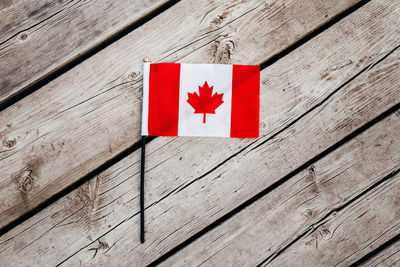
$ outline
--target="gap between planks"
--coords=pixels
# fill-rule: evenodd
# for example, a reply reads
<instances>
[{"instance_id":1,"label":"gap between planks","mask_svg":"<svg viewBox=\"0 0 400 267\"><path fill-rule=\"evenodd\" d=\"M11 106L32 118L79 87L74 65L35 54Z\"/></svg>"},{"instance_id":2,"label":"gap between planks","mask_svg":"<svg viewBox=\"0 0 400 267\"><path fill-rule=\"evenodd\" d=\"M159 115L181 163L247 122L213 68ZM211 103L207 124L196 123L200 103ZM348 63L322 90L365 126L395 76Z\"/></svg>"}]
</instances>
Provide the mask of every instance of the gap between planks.
<instances>
[{"instance_id":1,"label":"gap between planks","mask_svg":"<svg viewBox=\"0 0 400 267\"><path fill-rule=\"evenodd\" d=\"M383 266L396 266L400 261L400 233L396 236L388 241L383 245L376 250L366 255L358 261L351 265L353 266Z\"/></svg>"}]
</instances>

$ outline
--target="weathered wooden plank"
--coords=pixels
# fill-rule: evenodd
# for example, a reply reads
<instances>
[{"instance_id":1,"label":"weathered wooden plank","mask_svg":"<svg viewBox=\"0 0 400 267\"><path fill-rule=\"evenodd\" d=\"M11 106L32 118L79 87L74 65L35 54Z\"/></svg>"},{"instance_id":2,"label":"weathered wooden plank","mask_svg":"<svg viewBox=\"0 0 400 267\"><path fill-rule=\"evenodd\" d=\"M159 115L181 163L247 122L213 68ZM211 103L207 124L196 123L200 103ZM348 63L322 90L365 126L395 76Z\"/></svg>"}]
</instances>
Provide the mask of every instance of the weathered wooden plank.
<instances>
[{"instance_id":1,"label":"weathered wooden plank","mask_svg":"<svg viewBox=\"0 0 400 267\"><path fill-rule=\"evenodd\" d=\"M306 2L280 1L272 2L254 1L227 3L204 0L202 1L187 1L179 3L89 59L14 105L0 113L1 150L0 167L0 226L4 226L110 159L126 149L139 139L141 100L141 78L142 58L146 55L155 60L166 60L173 61L181 59L192 62L214 62L259 63L298 40L358 1L339 1L332 3L320 0L310 0ZM233 154L249 141L234 141L240 144L231 150ZM186 27L176 28L178 22Z\"/></svg>"},{"instance_id":2,"label":"weathered wooden plank","mask_svg":"<svg viewBox=\"0 0 400 267\"><path fill-rule=\"evenodd\" d=\"M324 220L305 236L274 259L272 265L277 266L298 264L303 265L311 264L318 262L320 266L347 266L364 254L376 248L395 235L400 233L400 223L399 219L400 213L399 205L400 199L399 195L400 187L400 174L397 174L394 178L380 185L373 191L364 196L354 204L337 213L333 214Z\"/></svg>"},{"instance_id":3,"label":"weathered wooden plank","mask_svg":"<svg viewBox=\"0 0 400 267\"><path fill-rule=\"evenodd\" d=\"M399 265L400 261L400 240L397 241L375 255L371 257L361 264L361 266L382 266L380 267L387 266L395 266Z\"/></svg>"},{"instance_id":4,"label":"weathered wooden plank","mask_svg":"<svg viewBox=\"0 0 400 267\"><path fill-rule=\"evenodd\" d=\"M184 138L175 139L157 138L148 145L146 193L147 213L147 242L143 245L139 245L137 211L139 153L135 152L106 171L86 185L58 201L11 231L0 239L3 262L17 261L24 262L25 257L37 265L42 262L57 263L81 251L66 263L72 264L80 260L92 263L103 263L117 257L122 263L148 263L200 230L205 226L285 175L396 103L398 76L396 64L390 57L369 69L364 69L388 54L393 57L392 49L399 41L395 26L399 23L398 15L389 2L374 1L262 72L262 106L266 108L261 116L263 125L270 125L269 129L263 129L261 142L268 141L259 148L266 148L262 151L251 150L257 143L224 163L226 153L236 151L248 144L248 140ZM56 251L47 257L38 256L37 251L46 251L53 246ZM340 86L363 69L362 74L344 87ZM283 129L281 133L271 139L271 134ZM275 101L270 98L274 95L283 101ZM386 94L382 95L379 88L385 88ZM213 171L216 162L222 164ZM175 166L189 166L192 168L179 168ZM346 32L347 42L342 40ZM266 162L269 168L261 167ZM314 140L308 144L303 140ZM239 170L242 165L249 168ZM349 60L353 62L343 67ZM285 99L293 101L286 104ZM309 112L314 105L318 107ZM283 71L289 67L291 71ZM271 116L264 115L270 112Z\"/></svg>"},{"instance_id":5,"label":"weathered wooden plank","mask_svg":"<svg viewBox=\"0 0 400 267\"><path fill-rule=\"evenodd\" d=\"M393 114L321 159L251 205L183 249L164 262L163 266L197 266L203 264L207 266L222 265L255 266L261 263L275 265L275 256L284 251L294 242L304 244L304 240L296 241L299 236L306 235L306 247L327 255L323 257L311 257L310 262L294 262L299 258L309 258L310 251L303 249L291 249L287 252L295 257L292 262L286 262L282 265L278 257L277 266L335 266L339 258L351 254L345 265L353 262L380 244L382 240L355 253L364 243L358 242L357 235L369 231L371 236L379 236L382 229L376 228L374 223L366 223L373 213L368 208L369 215L360 220L353 214L345 219L350 222L361 223L356 232L350 232L343 224L338 231L333 221L342 218L347 211L359 209L363 205L357 198L368 189L385 179L393 170L400 170L400 134L400 109L397 113ZM394 215L381 213L379 220L387 218L387 224ZM375 193L381 191L379 186L369 190ZM330 248L323 248L326 242L332 243ZM370 201L371 207L376 207L375 201ZM395 200L391 200L392 209ZM394 211L390 209L384 212Z\"/></svg>"},{"instance_id":6,"label":"weathered wooden plank","mask_svg":"<svg viewBox=\"0 0 400 267\"><path fill-rule=\"evenodd\" d=\"M1 1L0 6L1 17L0 24L0 103L56 70L132 24L162 5L168 2L167 0L123 1L71 1L67 0L55 1L48 0L32 1L17 0L9 3Z\"/></svg>"}]
</instances>

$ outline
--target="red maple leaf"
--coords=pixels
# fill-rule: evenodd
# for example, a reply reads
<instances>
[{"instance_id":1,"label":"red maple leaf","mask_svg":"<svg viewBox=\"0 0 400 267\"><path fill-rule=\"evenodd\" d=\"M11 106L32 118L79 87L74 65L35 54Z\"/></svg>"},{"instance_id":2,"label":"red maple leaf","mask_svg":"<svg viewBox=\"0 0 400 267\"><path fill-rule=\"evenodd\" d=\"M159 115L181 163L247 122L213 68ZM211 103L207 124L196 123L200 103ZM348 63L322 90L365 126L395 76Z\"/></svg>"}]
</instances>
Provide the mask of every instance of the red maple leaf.
<instances>
[{"instance_id":1,"label":"red maple leaf","mask_svg":"<svg viewBox=\"0 0 400 267\"><path fill-rule=\"evenodd\" d=\"M203 123L206 123L206 114L215 114L215 110L225 101L222 100L223 96L223 93L220 94L216 93L212 96L213 86L209 87L206 80L203 87L199 86L199 96L196 92L192 93L188 93L188 98L187 102L195 109L195 114L202 113L203 115Z\"/></svg>"}]
</instances>

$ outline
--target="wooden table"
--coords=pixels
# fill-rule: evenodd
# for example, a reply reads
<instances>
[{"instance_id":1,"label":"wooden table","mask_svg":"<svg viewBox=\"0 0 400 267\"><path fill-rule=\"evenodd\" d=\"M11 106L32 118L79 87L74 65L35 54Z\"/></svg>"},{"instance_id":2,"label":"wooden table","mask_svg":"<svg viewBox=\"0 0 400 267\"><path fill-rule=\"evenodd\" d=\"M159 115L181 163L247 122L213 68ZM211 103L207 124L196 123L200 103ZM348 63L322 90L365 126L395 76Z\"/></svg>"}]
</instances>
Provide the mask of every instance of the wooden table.
<instances>
[{"instance_id":1,"label":"wooden table","mask_svg":"<svg viewBox=\"0 0 400 267\"><path fill-rule=\"evenodd\" d=\"M257 265L298 266L400 265L400 0L340 0L334 1L312 0L259 0L238 1L190 0L50 1L1 0L0 8L0 266L90 265L135 266L160 264L166 266L250 266ZM142 59L146 56L154 62L179 62L253 64L261 64L261 90L260 139L191 138L149 138L147 143L145 195L146 207L146 243L139 243L140 126L142 83Z\"/></svg>"}]
</instances>

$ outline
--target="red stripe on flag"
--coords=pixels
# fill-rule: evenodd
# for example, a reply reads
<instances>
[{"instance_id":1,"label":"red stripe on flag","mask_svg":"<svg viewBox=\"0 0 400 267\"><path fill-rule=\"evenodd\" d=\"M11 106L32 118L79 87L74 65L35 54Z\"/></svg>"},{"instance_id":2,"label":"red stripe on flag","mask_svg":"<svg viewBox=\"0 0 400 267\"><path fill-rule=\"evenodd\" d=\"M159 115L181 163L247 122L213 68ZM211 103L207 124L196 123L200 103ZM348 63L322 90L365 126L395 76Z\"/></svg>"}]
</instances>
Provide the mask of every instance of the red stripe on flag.
<instances>
[{"instance_id":1,"label":"red stripe on flag","mask_svg":"<svg viewBox=\"0 0 400 267\"><path fill-rule=\"evenodd\" d=\"M259 137L259 110L260 78L260 66L233 65L232 84L232 99L231 122L231 137L248 138L255 138Z\"/></svg>"},{"instance_id":2,"label":"red stripe on flag","mask_svg":"<svg viewBox=\"0 0 400 267\"><path fill-rule=\"evenodd\" d=\"M150 64L149 93L148 131L150 136L177 136L178 132L179 102L180 67L180 64L172 63L158 63L158 64Z\"/></svg>"}]
</instances>

